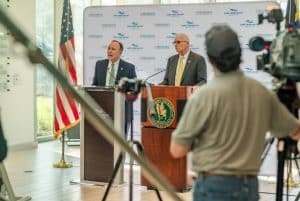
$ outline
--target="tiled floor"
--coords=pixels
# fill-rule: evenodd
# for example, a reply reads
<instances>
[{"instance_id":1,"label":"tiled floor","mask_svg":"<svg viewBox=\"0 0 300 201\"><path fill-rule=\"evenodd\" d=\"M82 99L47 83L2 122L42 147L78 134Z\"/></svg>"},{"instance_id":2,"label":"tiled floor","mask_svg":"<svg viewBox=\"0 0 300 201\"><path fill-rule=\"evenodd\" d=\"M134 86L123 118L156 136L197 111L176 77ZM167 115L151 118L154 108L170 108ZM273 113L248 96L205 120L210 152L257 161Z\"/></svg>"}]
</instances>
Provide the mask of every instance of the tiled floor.
<instances>
[{"instance_id":1,"label":"tiled floor","mask_svg":"<svg viewBox=\"0 0 300 201\"><path fill-rule=\"evenodd\" d=\"M33 149L20 151L11 151L5 161L7 171L15 192L19 195L27 195L31 196L33 201L55 201L59 200L64 201L89 201L100 200L104 193L105 187L101 186L73 183L69 181L79 181L80 175L80 158L79 160L80 151L79 146L66 146L66 161L71 162L74 167L67 169L57 169L52 167L53 163L58 162L60 158L61 145L59 141L54 142L40 143L37 149ZM265 201L275 200L276 172L276 151L273 145L262 167L260 179L260 200ZM151 191L140 185L140 170L139 166L134 166L134 177L133 200L138 201L147 201L158 200L154 191ZM107 199L109 201L125 201L129 200L128 195L128 165L125 165L125 171L124 176L125 184L117 187L113 187ZM299 188L294 188L289 191L288 200L295 200L296 196L299 192ZM191 192L178 193L185 201L192 201ZM294 164L293 173L293 179L299 183L299 176ZM164 192L160 192L164 201L169 201L171 200Z\"/></svg>"}]
</instances>

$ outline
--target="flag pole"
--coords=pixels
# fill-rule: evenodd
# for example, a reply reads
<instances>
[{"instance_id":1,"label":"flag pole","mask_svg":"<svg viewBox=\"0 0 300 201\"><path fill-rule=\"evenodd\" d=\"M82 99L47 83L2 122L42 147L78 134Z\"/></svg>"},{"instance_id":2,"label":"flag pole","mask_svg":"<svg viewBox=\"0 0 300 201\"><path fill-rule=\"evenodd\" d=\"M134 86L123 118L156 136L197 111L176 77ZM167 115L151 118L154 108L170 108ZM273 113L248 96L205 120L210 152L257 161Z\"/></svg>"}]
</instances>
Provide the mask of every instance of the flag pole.
<instances>
[{"instance_id":1,"label":"flag pole","mask_svg":"<svg viewBox=\"0 0 300 201\"><path fill-rule=\"evenodd\" d=\"M79 121L79 111L76 103L68 91L60 84L56 82L55 95L55 109L54 127L55 133L53 137L57 139L61 135L62 147L61 158L59 162L54 164L53 167L58 168L68 168L72 167L72 164L66 162L64 157L65 149L65 144L66 130L76 125ZM58 68L63 72L64 72L67 79L73 86L77 86L77 78L75 56L75 46L73 24L71 6L69 0L63 0L63 9L61 25L61 32L58 62Z\"/></svg>"},{"instance_id":2,"label":"flag pole","mask_svg":"<svg viewBox=\"0 0 300 201\"><path fill-rule=\"evenodd\" d=\"M65 161L65 150L64 152L65 148L65 131L63 131L61 135L62 148L61 157L60 161L54 164L53 165L54 168L69 168L73 167L72 164Z\"/></svg>"}]
</instances>

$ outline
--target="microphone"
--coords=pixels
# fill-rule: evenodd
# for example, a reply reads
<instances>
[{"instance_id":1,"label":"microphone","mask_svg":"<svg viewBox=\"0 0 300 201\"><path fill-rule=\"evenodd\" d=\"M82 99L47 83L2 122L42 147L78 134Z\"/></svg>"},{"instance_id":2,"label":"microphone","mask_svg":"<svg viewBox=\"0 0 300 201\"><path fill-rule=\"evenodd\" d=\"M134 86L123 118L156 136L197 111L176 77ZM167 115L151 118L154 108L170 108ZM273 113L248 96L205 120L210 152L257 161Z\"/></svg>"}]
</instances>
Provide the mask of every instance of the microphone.
<instances>
[{"instance_id":1,"label":"microphone","mask_svg":"<svg viewBox=\"0 0 300 201\"><path fill-rule=\"evenodd\" d=\"M153 77L167 70L165 69L163 69L159 71L154 73L155 74L152 74L144 79L143 82L146 83L147 81L148 80Z\"/></svg>"},{"instance_id":2,"label":"microphone","mask_svg":"<svg viewBox=\"0 0 300 201\"><path fill-rule=\"evenodd\" d=\"M156 112L154 107L154 103L152 94L150 86L146 81L145 84L144 83L146 90L147 96L147 100L148 106L150 109L149 113L151 116L155 116Z\"/></svg>"}]
</instances>

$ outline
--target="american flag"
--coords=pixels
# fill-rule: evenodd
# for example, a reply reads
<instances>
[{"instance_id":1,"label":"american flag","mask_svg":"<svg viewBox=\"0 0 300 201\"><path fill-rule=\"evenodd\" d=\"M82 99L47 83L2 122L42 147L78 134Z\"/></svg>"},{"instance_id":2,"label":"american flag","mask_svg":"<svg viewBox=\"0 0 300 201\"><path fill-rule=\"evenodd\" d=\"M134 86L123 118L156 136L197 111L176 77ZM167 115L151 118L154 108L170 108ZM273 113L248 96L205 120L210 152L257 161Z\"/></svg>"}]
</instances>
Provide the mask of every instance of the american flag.
<instances>
[{"instance_id":1,"label":"american flag","mask_svg":"<svg viewBox=\"0 0 300 201\"><path fill-rule=\"evenodd\" d=\"M294 27L295 28L300 28L300 21L299 4L299 0L288 0L286 12L286 24Z\"/></svg>"},{"instance_id":2,"label":"american flag","mask_svg":"<svg viewBox=\"0 0 300 201\"><path fill-rule=\"evenodd\" d=\"M70 1L68 0L64 0L61 30L60 46L58 60L58 66L61 72L64 73L69 82L74 85L77 85L77 77L75 61L75 48L74 39L73 22ZM77 105L74 101L69 92L65 89L58 83L56 83L55 98L55 109L54 130L55 128L54 138L57 139L62 132L76 125L79 121L79 114Z\"/></svg>"}]
</instances>

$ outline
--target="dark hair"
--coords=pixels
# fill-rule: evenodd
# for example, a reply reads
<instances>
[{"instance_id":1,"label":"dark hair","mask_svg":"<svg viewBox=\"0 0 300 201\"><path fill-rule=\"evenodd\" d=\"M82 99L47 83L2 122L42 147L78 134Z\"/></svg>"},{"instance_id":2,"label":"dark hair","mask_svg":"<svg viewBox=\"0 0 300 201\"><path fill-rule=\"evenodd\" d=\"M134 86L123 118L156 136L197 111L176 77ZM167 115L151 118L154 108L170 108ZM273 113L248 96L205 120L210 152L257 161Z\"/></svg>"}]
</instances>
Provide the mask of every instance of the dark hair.
<instances>
[{"instance_id":1,"label":"dark hair","mask_svg":"<svg viewBox=\"0 0 300 201\"><path fill-rule=\"evenodd\" d=\"M240 53L234 53L232 49L233 48L229 48L222 52L220 56L216 57L212 56L208 54L209 61L217 67L220 71L225 73L228 72L233 71L238 69L241 62L241 51L238 52Z\"/></svg>"},{"instance_id":2,"label":"dark hair","mask_svg":"<svg viewBox=\"0 0 300 201\"><path fill-rule=\"evenodd\" d=\"M241 49L237 34L228 26L224 25L213 26L206 34L205 37L205 42L207 54L210 62L214 65L222 72L227 72L232 71L238 69L241 62Z\"/></svg>"},{"instance_id":3,"label":"dark hair","mask_svg":"<svg viewBox=\"0 0 300 201\"><path fill-rule=\"evenodd\" d=\"M123 52L123 45L120 41L116 40L112 40L111 42L117 42L118 43L120 47L120 51Z\"/></svg>"}]
</instances>

